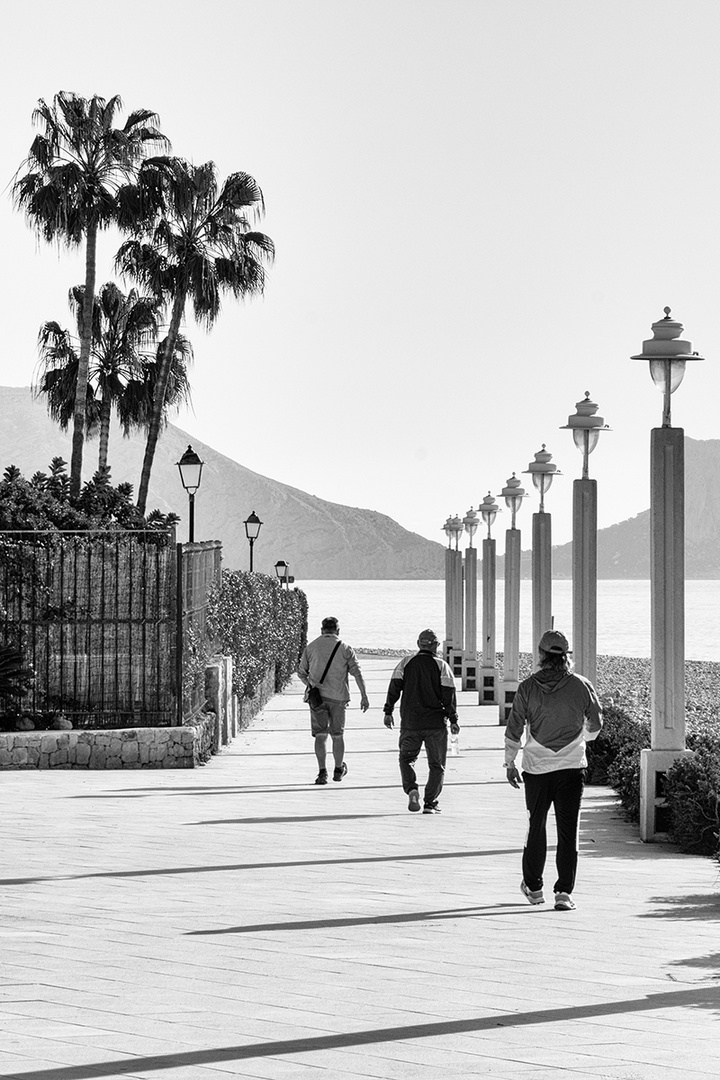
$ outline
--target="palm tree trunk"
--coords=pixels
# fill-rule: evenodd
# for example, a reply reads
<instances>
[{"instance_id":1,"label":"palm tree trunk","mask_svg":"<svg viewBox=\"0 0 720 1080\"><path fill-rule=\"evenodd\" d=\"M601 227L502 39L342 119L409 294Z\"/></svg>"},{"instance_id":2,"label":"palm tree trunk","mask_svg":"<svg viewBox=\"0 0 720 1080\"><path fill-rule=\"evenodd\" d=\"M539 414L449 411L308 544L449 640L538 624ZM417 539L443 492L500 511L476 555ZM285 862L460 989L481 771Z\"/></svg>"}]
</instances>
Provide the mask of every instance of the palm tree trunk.
<instances>
[{"instance_id":1,"label":"palm tree trunk","mask_svg":"<svg viewBox=\"0 0 720 1080\"><path fill-rule=\"evenodd\" d=\"M107 465L109 438L109 434L111 419L111 403L109 395L104 394L101 407L100 418L99 452L98 459L98 470L104 469Z\"/></svg>"},{"instance_id":2,"label":"palm tree trunk","mask_svg":"<svg viewBox=\"0 0 720 1080\"><path fill-rule=\"evenodd\" d=\"M146 508L151 472L162 423L167 387L171 370L171 364L184 310L187 291L184 287L175 295L170 323L155 388L152 417L149 426L137 501L138 508L144 516Z\"/></svg>"},{"instance_id":3,"label":"palm tree trunk","mask_svg":"<svg viewBox=\"0 0 720 1080\"><path fill-rule=\"evenodd\" d=\"M73 416L73 429L70 484L70 495L75 497L79 496L81 484L85 425L86 426L87 392L89 362L92 340L92 328L96 273L97 224L91 222L88 226L86 241L86 266L81 343Z\"/></svg>"}]
</instances>

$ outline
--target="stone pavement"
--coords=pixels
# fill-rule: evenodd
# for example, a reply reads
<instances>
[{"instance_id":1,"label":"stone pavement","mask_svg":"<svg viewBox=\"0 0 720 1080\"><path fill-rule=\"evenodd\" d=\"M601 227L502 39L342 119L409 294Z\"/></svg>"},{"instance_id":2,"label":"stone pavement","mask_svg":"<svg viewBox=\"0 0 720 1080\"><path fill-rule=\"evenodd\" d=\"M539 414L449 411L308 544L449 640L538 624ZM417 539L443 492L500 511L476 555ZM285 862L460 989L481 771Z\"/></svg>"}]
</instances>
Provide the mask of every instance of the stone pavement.
<instances>
[{"instance_id":1,"label":"stone pavement","mask_svg":"<svg viewBox=\"0 0 720 1080\"><path fill-rule=\"evenodd\" d=\"M442 815L408 814L398 778L395 734L382 727L381 707L393 659L363 659L373 709L363 716L355 703L349 714L346 780L316 788L314 756L299 685L273 700L249 730L206 767L192 771L10 772L0 773L0 1076L32 1080L128 1077L158 1080L226 1080L232 1076L267 1078L585 1078L629 1080L717 1077L720 1072L720 882L714 861L676 854L664 845L642 845L606 788L586 791L576 912L529 906L518 893L524 814L522 795L505 784L497 711L473 705L474 694L461 694L461 756L449 758Z\"/></svg>"}]
</instances>

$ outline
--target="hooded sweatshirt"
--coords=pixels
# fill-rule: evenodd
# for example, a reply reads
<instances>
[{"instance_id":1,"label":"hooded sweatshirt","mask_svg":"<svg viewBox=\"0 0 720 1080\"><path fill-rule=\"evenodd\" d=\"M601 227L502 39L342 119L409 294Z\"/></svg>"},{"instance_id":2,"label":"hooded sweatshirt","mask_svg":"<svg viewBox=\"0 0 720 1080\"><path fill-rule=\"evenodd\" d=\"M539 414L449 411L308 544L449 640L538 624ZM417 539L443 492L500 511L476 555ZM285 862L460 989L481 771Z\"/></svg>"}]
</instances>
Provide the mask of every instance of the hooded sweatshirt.
<instances>
[{"instance_id":1,"label":"hooded sweatshirt","mask_svg":"<svg viewBox=\"0 0 720 1080\"><path fill-rule=\"evenodd\" d=\"M514 699L506 729L505 742L505 766L514 765L517 754L522 749L522 770L531 773L544 773L565 769L579 769L587 766L585 747L587 742L596 738L602 726L602 711L595 689L589 681L580 675L549 669L542 669L520 683ZM525 735L524 747L522 743L523 731Z\"/></svg>"}]
</instances>

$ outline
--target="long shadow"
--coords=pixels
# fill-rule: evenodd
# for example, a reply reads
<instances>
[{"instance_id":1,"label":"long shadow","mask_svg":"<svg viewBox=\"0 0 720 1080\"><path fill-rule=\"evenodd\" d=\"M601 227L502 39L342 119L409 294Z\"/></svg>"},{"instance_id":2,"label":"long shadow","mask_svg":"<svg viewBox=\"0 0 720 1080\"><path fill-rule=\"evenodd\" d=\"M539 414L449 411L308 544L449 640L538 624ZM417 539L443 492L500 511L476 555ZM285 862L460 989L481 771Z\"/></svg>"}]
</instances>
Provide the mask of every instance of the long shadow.
<instances>
[{"instance_id":1,"label":"long shadow","mask_svg":"<svg viewBox=\"0 0 720 1080\"><path fill-rule=\"evenodd\" d=\"M647 919L670 919L677 920L686 919L696 921L720 921L720 894L716 893L701 894L662 896L651 897L649 902L659 904L666 905L664 909L660 909L644 913L639 917Z\"/></svg>"},{"instance_id":2,"label":"long shadow","mask_svg":"<svg viewBox=\"0 0 720 1080\"><path fill-rule=\"evenodd\" d=\"M533 1025L565 1023L599 1017L685 1007L720 1010L720 987L705 987L700 989L671 991L618 1001L523 1012L503 1013L499 1011L490 1016L370 1029L362 1031L261 1042L138 1057L134 1058L127 1056L115 1062L99 1062L78 1066L55 1066L49 1069L34 1069L10 1074L10 1080L85 1080L169 1069L206 1066L211 1064L334 1050L392 1042L433 1038L525 1027Z\"/></svg>"},{"instance_id":3,"label":"long shadow","mask_svg":"<svg viewBox=\"0 0 720 1080\"><path fill-rule=\"evenodd\" d=\"M225 864L209 866L192 866L157 869L143 869L120 871L108 871L70 875L58 875L0 879L0 885L20 885L50 881L66 881L90 879L144 877L266 869L282 870L299 867L345 865L432 860L519 854L521 848L480 851L432 852L406 855L373 856L338 859L296 860L298 861Z\"/></svg>"},{"instance_id":4,"label":"long shadow","mask_svg":"<svg viewBox=\"0 0 720 1080\"><path fill-rule=\"evenodd\" d=\"M406 816L399 811L394 814L355 814L288 816L224 819L217 819L183 823L188 826L198 826L228 824L244 824L248 825L261 824L289 824L315 822L321 822L326 823L334 821L354 820L372 818L386 818L396 816Z\"/></svg>"},{"instance_id":5,"label":"long shadow","mask_svg":"<svg viewBox=\"0 0 720 1080\"><path fill-rule=\"evenodd\" d=\"M515 903L503 903L486 907L479 907L375 916L314 920L243 925L211 930L199 930L187 932L185 936L209 936L277 931L290 931L324 929L358 926L407 923L412 922L451 920L509 913L517 914L518 906L524 914L533 910L519 901ZM510 909L510 913L503 910Z\"/></svg>"},{"instance_id":6,"label":"long shadow","mask_svg":"<svg viewBox=\"0 0 720 1080\"><path fill-rule=\"evenodd\" d=\"M97 799L125 799L191 795L201 797L232 793L239 796L253 796L259 794L293 794L311 789L317 790L320 798L320 788L314 788L314 781L306 781L294 784L286 783L281 786L249 785L216 789L194 788L181 788L137 789L137 791L117 792L111 791L104 794L82 794L65 796L70 799L92 800ZM445 780L443 791L457 787L469 787L508 786L505 779L493 780L461 781ZM356 791L385 790L393 790L399 793L400 799L404 798L399 783L377 784L353 784L345 780L341 786L346 789L351 788Z\"/></svg>"}]
</instances>

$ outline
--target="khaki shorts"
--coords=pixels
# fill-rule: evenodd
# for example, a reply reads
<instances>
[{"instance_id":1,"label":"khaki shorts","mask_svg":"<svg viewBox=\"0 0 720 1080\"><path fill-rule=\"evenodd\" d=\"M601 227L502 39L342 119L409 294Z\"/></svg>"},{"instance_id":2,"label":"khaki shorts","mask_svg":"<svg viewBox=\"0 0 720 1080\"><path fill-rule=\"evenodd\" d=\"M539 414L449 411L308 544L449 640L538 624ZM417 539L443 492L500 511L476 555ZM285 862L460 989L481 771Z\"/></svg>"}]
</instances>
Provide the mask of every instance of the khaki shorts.
<instances>
[{"instance_id":1,"label":"khaki shorts","mask_svg":"<svg viewBox=\"0 0 720 1080\"><path fill-rule=\"evenodd\" d=\"M339 701L325 700L319 709L310 709L311 719L311 732L313 736L323 734L336 736L344 734L346 706Z\"/></svg>"}]
</instances>

